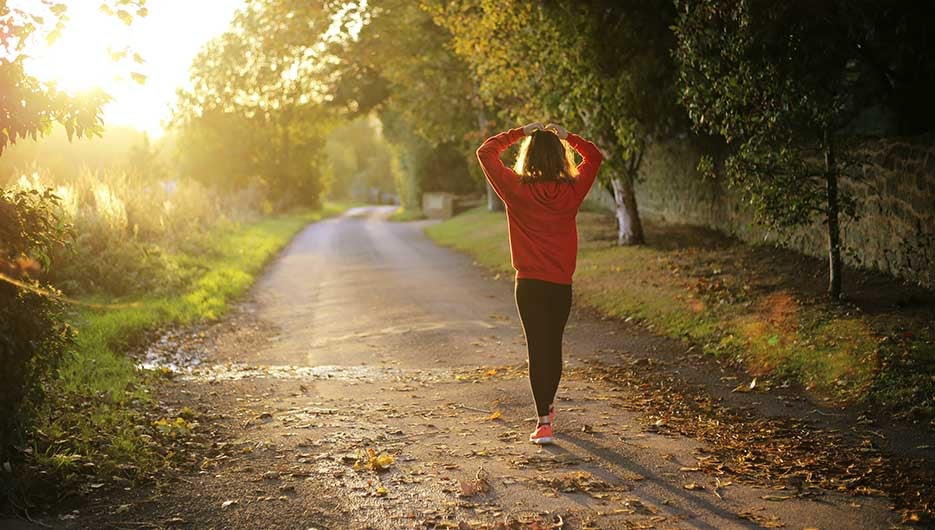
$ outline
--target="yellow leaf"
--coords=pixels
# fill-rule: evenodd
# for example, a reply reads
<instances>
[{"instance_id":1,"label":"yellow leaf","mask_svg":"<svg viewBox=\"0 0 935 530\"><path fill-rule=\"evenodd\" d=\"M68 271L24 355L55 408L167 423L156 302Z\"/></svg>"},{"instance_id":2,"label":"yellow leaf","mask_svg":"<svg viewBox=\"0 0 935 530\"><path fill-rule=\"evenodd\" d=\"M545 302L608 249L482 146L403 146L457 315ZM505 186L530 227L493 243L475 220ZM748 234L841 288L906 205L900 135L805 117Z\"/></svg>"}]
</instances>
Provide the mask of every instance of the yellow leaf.
<instances>
[{"instance_id":1,"label":"yellow leaf","mask_svg":"<svg viewBox=\"0 0 935 530\"><path fill-rule=\"evenodd\" d=\"M755 389L757 382L757 378L755 378L748 384L742 383L733 389L733 392L737 392L744 393L749 392Z\"/></svg>"},{"instance_id":2,"label":"yellow leaf","mask_svg":"<svg viewBox=\"0 0 935 530\"><path fill-rule=\"evenodd\" d=\"M384 453L377 453L373 448L368 448L365 453L358 451L357 461L353 464L353 470L358 471L365 469L376 472L386 471L395 462L395 458L391 455Z\"/></svg>"},{"instance_id":3,"label":"yellow leaf","mask_svg":"<svg viewBox=\"0 0 935 530\"><path fill-rule=\"evenodd\" d=\"M497 410L487 417L487 420L496 420L500 418L501 416L501 411Z\"/></svg>"}]
</instances>

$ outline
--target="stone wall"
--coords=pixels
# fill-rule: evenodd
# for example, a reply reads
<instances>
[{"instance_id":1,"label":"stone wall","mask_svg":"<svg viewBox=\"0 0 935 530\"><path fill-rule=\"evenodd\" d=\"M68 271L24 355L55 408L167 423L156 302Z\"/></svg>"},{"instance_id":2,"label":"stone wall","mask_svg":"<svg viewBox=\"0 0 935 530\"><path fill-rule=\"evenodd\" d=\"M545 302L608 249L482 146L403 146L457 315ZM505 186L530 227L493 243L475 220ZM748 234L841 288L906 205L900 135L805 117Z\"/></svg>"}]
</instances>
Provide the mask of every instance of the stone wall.
<instances>
[{"instance_id":1,"label":"stone wall","mask_svg":"<svg viewBox=\"0 0 935 530\"><path fill-rule=\"evenodd\" d=\"M853 170L858 174L843 180L841 187L855 195L859 205L859 218L842 224L845 246L845 260L849 265L871 268L929 287L935 287L935 136L882 140L866 143L860 151L860 158L866 162ZM771 233L753 223L751 215L738 196L718 180L705 179L695 170L701 152L687 139L655 146L646 154L640 180L637 184L637 200L643 218L665 222L694 224L717 229L752 243L775 243L810 255L822 257L826 255L826 230L822 222L785 234ZM596 187L588 199L608 208L612 207L612 199L606 191Z\"/></svg>"}]
</instances>

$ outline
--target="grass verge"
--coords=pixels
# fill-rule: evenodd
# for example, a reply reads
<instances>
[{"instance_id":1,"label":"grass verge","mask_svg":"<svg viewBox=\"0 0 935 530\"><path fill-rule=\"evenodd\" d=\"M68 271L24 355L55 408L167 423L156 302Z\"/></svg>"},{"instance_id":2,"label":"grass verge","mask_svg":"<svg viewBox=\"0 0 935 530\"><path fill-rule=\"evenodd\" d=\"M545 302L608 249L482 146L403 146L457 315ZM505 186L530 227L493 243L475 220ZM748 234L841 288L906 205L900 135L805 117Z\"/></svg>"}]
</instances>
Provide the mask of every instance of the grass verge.
<instances>
[{"instance_id":1,"label":"grass verge","mask_svg":"<svg viewBox=\"0 0 935 530\"><path fill-rule=\"evenodd\" d=\"M425 219L425 216L421 210L422 209L407 209L399 206L388 218L388 220L396 222L402 222L420 220Z\"/></svg>"},{"instance_id":2,"label":"grass verge","mask_svg":"<svg viewBox=\"0 0 935 530\"><path fill-rule=\"evenodd\" d=\"M582 212L578 217L580 240L575 287L576 299L608 315L630 321L638 320L655 332L700 344L706 352L733 360L754 376L772 375L800 382L817 397L837 402L872 401L913 417L931 417L935 406L935 299L930 292L897 285L893 281L866 272L848 271L850 302L830 304L824 296L824 262L777 249L745 245L716 233L692 227L647 224L648 246L616 247L614 218L602 213ZM479 263L498 271L512 273L504 214L476 209L425 229L436 242L470 253Z\"/></svg>"},{"instance_id":3,"label":"grass verge","mask_svg":"<svg viewBox=\"0 0 935 530\"><path fill-rule=\"evenodd\" d=\"M205 240L205 247L198 252L174 256L194 279L186 287L171 294L119 300L85 298L85 302L114 304L112 308L104 310L80 309L69 318L78 331L75 351L65 361L42 409L37 411L35 429L28 435L31 445L25 449L28 465L22 476L23 489L34 492L36 488L54 484L56 493L70 492L69 486L87 487L89 478L101 481L137 480L172 460L173 454L159 446L160 437L175 437L174 429L165 429L165 423L153 422L145 412L154 378L160 377L160 372L141 371L125 352L144 338L146 332L162 326L217 319L227 310L228 304L246 291L267 262L307 224L343 211L344 205L327 204L321 210L281 215L234 227L220 228ZM187 419L168 418L180 428L191 426Z\"/></svg>"}]
</instances>

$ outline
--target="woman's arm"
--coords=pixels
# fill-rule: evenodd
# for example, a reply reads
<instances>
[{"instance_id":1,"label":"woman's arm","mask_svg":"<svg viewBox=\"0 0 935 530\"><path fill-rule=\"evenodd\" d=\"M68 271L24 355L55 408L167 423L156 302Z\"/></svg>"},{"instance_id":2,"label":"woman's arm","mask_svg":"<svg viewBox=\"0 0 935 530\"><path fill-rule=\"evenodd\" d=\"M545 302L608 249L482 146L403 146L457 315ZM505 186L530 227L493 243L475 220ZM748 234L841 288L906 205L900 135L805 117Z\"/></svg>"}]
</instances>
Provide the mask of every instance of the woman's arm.
<instances>
[{"instance_id":1,"label":"woman's arm","mask_svg":"<svg viewBox=\"0 0 935 530\"><path fill-rule=\"evenodd\" d=\"M522 137L542 128L540 123L532 123L525 126L512 129L502 132L487 139L478 149L476 153L486 178L500 198L506 203L511 189L519 183L519 178L513 170L505 166L500 158L502 152Z\"/></svg>"}]
</instances>

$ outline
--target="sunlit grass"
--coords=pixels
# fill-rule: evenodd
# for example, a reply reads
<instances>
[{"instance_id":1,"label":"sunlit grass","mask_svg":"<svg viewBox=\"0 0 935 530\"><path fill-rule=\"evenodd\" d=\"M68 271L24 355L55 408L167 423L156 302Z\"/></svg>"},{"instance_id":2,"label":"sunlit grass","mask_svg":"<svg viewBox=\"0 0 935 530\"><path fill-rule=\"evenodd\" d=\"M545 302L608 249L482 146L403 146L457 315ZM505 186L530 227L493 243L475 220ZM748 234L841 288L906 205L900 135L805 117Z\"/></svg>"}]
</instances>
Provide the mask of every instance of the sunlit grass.
<instances>
[{"instance_id":1,"label":"sunlit grass","mask_svg":"<svg viewBox=\"0 0 935 530\"><path fill-rule=\"evenodd\" d=\"M235 230L240 224L254 222L270 209L263 193L252 189L221 195L192 180L145 181L123 171L80 171L71 178L57 177L39 170L35 170L19 177L14 184L17 188L40 190L52 188L61 199L59 213L62 223L73 225L76 239L70 247L56 252L48 280L71 295L133 296L143 294L164 294L176 291L208 269L202 261L211 253L218 251L210 240L218 231Z\"/></svg>"},{"instance_id":2,"label":"sunlit grass","mask_svg":"<svg viewBox=\"0 0 935 530\"><path fill-rule=\"evenodd\" d=\"M45 437L37 451L37 463L67 473L70 461L94 462L99 473L106 475L121 464L132 463L144 471L158 464L150 443L143 434L152 431L140 415L140 407L150 399L148 379L159 375L148 375L137 367L126 351L138 344L147 331L162 326L217 319L224 315L233 300L245 293L265 264L300 230L309 223L344 210L344 205L327 204L323 209L268 218L234 227L228 226L218 227L209 239L210 247L181 261L200 273L190 284L171 294L125 298L116 301L99 296L85 297L84 301L98 304L116 302L120 306L110 309L81 309L70 319L78 331L76 349L61 367L53 397L57 410L38 419L38 427Z\"/></svg>"},{"instance_id":3,"label":"sunlit grass","mask_svg":"<svg viewBox=\"0 0 935 530\"><path fill-rule=\"evenodd\" d=\"M395 222L404 222L425 219L425 216L420 209L408 209L403 207L399 207L390 215L388 219Z\"/></svg>"},{"instance_id":4,"label":"sunlit grass","mask_svg":"<svg viewBox=\"0 0 935 530\"><path fill-rule=\"evenodd\" d=\"M655 332L700 344L706 352L740 362L753 376L771 373L797 380L820 395L849 401L864 396L880 372L879 346L882 335L868 318L829 310L830 305L813 300L805 304L783 290L751 294L733 284L721 288L723 292L703 293L694 288L700 277L680 269L687 258L678 255L678 250L668 250L651 246L620 247L594 236L605 230L606 216L583 213L578 218L582 238L575 281L575 299L613 317L639 321ZM511 272L505 215L476 209L426 229L427 234L440 243L470 253L479 263L499 271Z\"/></svg>"}]
</instances>

